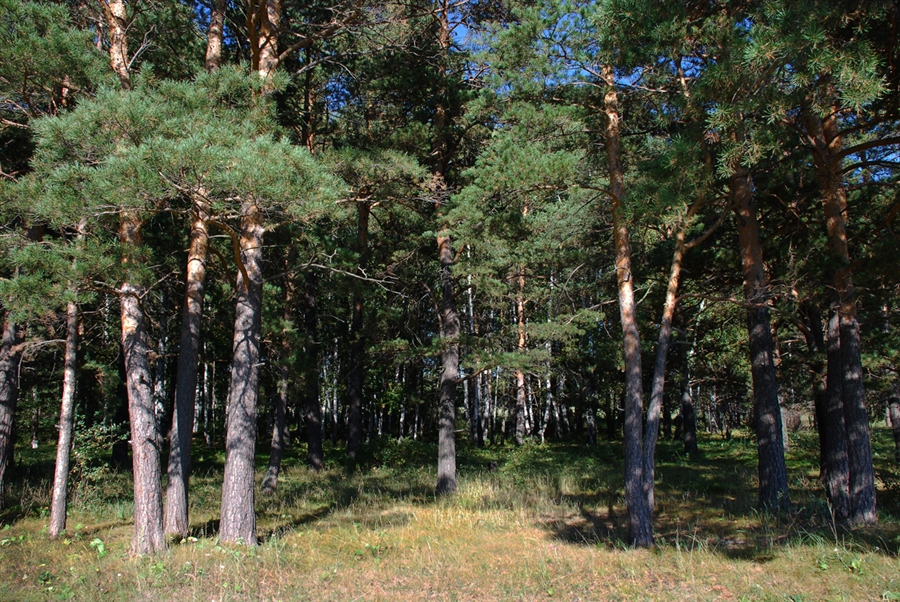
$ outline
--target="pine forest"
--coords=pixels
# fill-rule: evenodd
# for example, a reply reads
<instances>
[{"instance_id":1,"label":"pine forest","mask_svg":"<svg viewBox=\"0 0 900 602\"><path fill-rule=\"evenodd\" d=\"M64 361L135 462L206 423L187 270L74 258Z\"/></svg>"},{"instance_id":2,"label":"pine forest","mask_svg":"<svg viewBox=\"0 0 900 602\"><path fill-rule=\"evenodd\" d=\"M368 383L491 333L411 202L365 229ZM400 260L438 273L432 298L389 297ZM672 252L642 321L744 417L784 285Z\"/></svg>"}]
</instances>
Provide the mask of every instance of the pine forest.
<instances>
[{"instance_id":1,"label":"pine forest","mask_svg":"<svg viewBox=\"0 0 900 602\"><path fill-rule=\"evenodd\" d=\"M895 0L305 0L0 0L0 599L371 600L900 599L900 222L900 3Z\"/></svg>"}]
</instances>

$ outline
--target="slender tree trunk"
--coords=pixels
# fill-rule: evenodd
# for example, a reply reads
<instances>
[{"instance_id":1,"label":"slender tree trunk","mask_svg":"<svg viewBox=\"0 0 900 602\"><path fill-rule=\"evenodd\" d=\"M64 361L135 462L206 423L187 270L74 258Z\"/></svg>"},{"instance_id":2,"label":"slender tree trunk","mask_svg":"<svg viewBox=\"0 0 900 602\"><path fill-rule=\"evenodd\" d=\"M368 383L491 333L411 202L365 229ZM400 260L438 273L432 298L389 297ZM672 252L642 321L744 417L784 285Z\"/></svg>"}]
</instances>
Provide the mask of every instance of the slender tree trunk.
<instances>
[{"instance_id":1,"label":"slender tree trunk","mask_svg":"<svg viewBox=\"0 0 900 602\"><path fill-rule=\"evenodd\" d=\"M74 421L75 393L77 374L78 326L78 308L76 302L70 301L67 305L67 333L65 354L63 384L59 426L59 433L54 478L51 501L49 533L51 539L55 539L65 532L67 513L67 490Z\"/></svg>"},{"instance_id":2,"label":"slender tree trunk","mask_svg":"<svg viewBox=\"0 0 900 602\"><path fill-rule=\"evenodd\" d=\"M241 232L240 237L241 258L247 277L247 281L242 270L238 271L236 287L237 293L232 365L227 411L226 453L219 538L225 542L238 542L248 545L257 545L255 511L254 464L257 429L257 405L259 385L259 367L262 300L262 248L264 232L261 210L252 199L242 202Z\"/></svg>"},{"instance_id":3,"label":"slender tree trunk","mask_svg":"<svg viewBox=\"0 0 900 602\"><path fill-rule=\"evenodd\" d=\"M892 381L892 388L888 403L888 414L892 431L895 447L895 457L900 461L900 379L895 375Z\"/></svg>"},{"instance_id":4,"label":"slender tree trunk","mask_svg":"<svg viewBox=\"0 0 900 602\"><path fill-rule=\"evenodd\" d=\"M132 551L136 554L153 554L166 548L163 526L160 451L161 439L156 418L144 312L140 301L146 289L127 277L120 289L122 347L124 361L130 421L134 479L134 506L135 532ZM121 222L119 239L127 248L135 249L142 244L141 221L133 216L126 214ZM126 264L132 260L126 258Z\"/></svg>"},{"instance_id":5,"label":"slender tree trunk","mask_svg":"<svg viewBox=\"0 0 900 602\"><path fill-rule=\"evenodd\" d=\"M819 421L819 429L823 451L821 462L826 493L832 512L837 519L847 519L850 514L850 469L849 465L842 388L843 373L841 359L840 330L840 316L835 310L829 317L827 328L827 348L826 387L823 410L818 417Z\"/></svg>"},{"instance_id":6,"label":"slender tree trunk","mask_svg":"<svg viewBox=\"0 0 900 602\"><path fill-rule=\"evenodd\" d=\"M668 349L670 345L673 319L677 303L677 293L685 247L685 224L678 229L675 236L675 244L668 283L666 297L661 320L651 388L651 395L647 415L643 446L643 488L651 513L655 505L654 481L655 477L655 452L659 430L659 424L663 403ZM700 203L695 203L685 218L689 220Z\"/></svg>"},{"instance_id":7,"label":"slender tree trunk","mask_svg":"<svg viewBox=\"0 0 900 602\"><path fill-rule=\"evenodd\" d=\"M520 446L525 444L527 415L526 380L525 373L520 369L515 369L516 389L515 424L515 443ZM516 319L517 337L516 351L520 354L524 354L526 347L525 302L524 295L525 279L524 266L520 265L517 271ZM527 214L527 207L524 213Z\"/></svg>"},{"instance_id":8,"label":"slender tree trunk","mask_svg":"<svg viewBox=\"0 0 900 602\"><path fill-rule=\"evenodd\" d=\"M186 271L185 299L183 303L174 409L170 437L170 450L167 471L165 534L185 538L189 529L188 499L191 459L191 451L198 373L198 363L208 244L207 208L205 200L197 199L194 205Z\"/></svg>"},{"instance_id":9,"label":"slender tree trunk","mask_svg":"<svg viewBox=\"0 0 900 602\"><path fill-rule=\"evenodd\" d=\"M276 490L283 452L287 444L286 429L286 418L292 358L291 350L293 346L290 332L293 328L293 310L294 284L290 276L285 276L285 295L283 311L283 324L279 373L279 382L275 399L269 462L262 486L262 494L273 494ZM290 253L284 267L290 268Z\"/></svg>"},{"instance_id":10,"label":"slender tree trunk","mask_svg":"<svg viewBox=\"0 0 900 602\"><path fill-rule=\"evenodd\" d=\"M436 201L438 226L437 244L440 267L441 300L440 309L441 366L439 402L438 467L436 491L438 495L453 493L457 490L455 433L456 395L459 372L459 347L460 323L455 300L455 285L452 274L454 259L451 240L442 222L444 205L449 195L446 178L450 155L447 137L448 117L445 103L446 90L442 85L437 92L438 99L433 120L434 136L432 147L433 168L432 173L432 185ZM437 13L438 23L438 44L441 51L441 61L446 60L450 45L450 0L441 0Z\"/></svg>"},{"instance_id":11,"label":"slender tree trunk","mask_svg":"<svg viewBox=\"0 0 900 602\"><path fill-rule=\"evenodd\" d=\"M618 289L618 298L623 335L626 386L624 443L625 463L625 490L630 544L640 548L653 545L652 512L643 489L642 439L643 425L642 374L640 344L631 260L631 251L623 205L625 201L624 172L621 159L618 104L614 72L611 65L603 65L603 77L606 83L605 110L607 119L606 134L606 147L609 170Z\"/></svg>"},{"instance_id":12,"label":"slender tree trunk","mask_svg":"<svg viewBox=\"0 0 900 602\"><path fill-rule=\"evenodd\" d=\"M225 14L227 6L227 0L213 0L210 9L210 19L207 40L207 46L205 60L205 67L207 72L211 72L220 67L221 63L224 30Z\"/></svg>"},{"instance_id":13,"label":"slender tree trunk","mask_svg":"<svg viewBox=\"0 0 900 602\"><path fill-rule=\"evenodd\" d=\"M748 325L757 438L759 482L759 501L761 506L776 509L783 509L790 506L783 444L781 414L779 405L774 360L774 345L771 332L768 307L768 290L750 171L742 167L737 169L730 182L732 202L737 219L745 298L747 303Z\"/></svg>"},{"instance_id":14,"label":"slender tree trunk","mask_svg":"<svg viewBox=\"0 0 900 602\"><path fill-rule=\"evenodd\" d=\"M359 449L362 442L363 424L362 407L363 403L365 339L364 326L364 298L360 283L356 283L354 289L350 337L351 338L350 361L348 380L348 455L354 463L358 458ZM364 275L368 253L368 236L370 205L368 201L359 201L357 204L358 216L357 245L359 261L358 272Z\"/></svg>"},{"instance_id":15,"label":"slender tree trunk","mask_svg":"<svg viewBox=\"0 0 900 602\"><path fill-rule=\"evenodd\" d=\"M22 351L22 330L10 320L8 314L4 323L0 352L0 510L5 507L6 468L10 465L14 449L14 422L16 407L18 399L19 369Z\"/></svg>"},{"instance_id":16,"label":"slender tree trunk","mask_svg":"<svg viewBox=\"0 0 900 602\"><path fill-rule=\"evenodd\" d=\"M319 357L320 345L318 340L317 315L317 278L311 273L306 276L304 323L308 344L306 351L306 365L305 417L307 429L307 440L308 444L307 463L311 469L318 471L324 469L324 463L322 439L322 416L319 392Z\"/></svg>"}]
</instances>

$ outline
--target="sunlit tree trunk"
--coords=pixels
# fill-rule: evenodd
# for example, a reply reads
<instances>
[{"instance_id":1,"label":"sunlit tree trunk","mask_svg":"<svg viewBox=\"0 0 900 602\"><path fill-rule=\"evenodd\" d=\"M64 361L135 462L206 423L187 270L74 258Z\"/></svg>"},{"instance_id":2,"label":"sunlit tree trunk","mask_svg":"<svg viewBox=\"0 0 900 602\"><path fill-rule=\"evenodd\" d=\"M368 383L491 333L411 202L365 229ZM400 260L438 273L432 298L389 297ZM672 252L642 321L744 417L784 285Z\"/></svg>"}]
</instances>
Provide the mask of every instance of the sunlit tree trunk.
<instances>
[{"instance_id":1,"label":"sunlit tree trunk","mask_svg":"<svg viewBox=\"0 0 900 602\"><path fill-rule=\"evenodd\" d=\"M50 539L55 539L65 532L67 513L67 488L74 423L75 393L77 374L78 326L78 305L70 300L67 304L66 321L66 341L62 395L59 424L59 431L54 478L51 499L49 533Z\"/></svg>"},{"instance_id":2,"label":"sunlit tree trunk","mask_svg":"<svg viewBox=\"0 0 900 602\"><path fill-rule=\"evenodd\" d=\"M782 432L783 431L774 362L774 344L771 331L768 307L768 290L751 175L747 168L739 167L730 181L732 205L736 214L746 303L757 439L760 505L767 508L782 509L790 506Z\"/></svg>"},{"instance_id":3,"label":"sunlit tree trunk","mask_svg":"<svg viewBox=\"0 0 900 602\"><path fill-rule=\"evenodd\" d=\"M190 472L192 435L194 426L201 325L208 246L207 203L199 197L195 201L192 213L191 230L186 272L185 297L183 307L176 381L175 400L170 438L170 451L167 470L165 533L182 538L187 536L189 528L188 499Z\"/></svg>"},{"instance_id":4,"label":"sunlit tree trunk","mask_svg":"<svg viewBox=\"0 0 900 602\"><path fill-rule=\"evenodd\" d=\"M837 401L837 385L839 381L846 433L849 474L849 522L857 526L877 524L873 460L864 392L859 327L856 311L856 297L849 251L847 229L847 197L842 175L842 141L837 122L838 108L834 107L826 117L806 114L807 132L813 147L813 157L822 194L829 252L834 267L832 283L835 297L833 312L838 318L837 328L829 328L829 348L835 344L839 346L839 352L829 353L829 406ZM828 419L837 419L837 414L830 411L826 414ZM837 427L829 426L832 430L837 431Z\"/></svg>"},{"instance_id":5,"label":"sunlit tree trunk","mask_svg":"<svg viewBox=\"0 0 900 602\"><path fill-rule=\"evenodd\" d=\"M227 409L226 453L219 537L223 541L253 545L257 543L255 512L254 465L257 430L257 408L259 384L260 339L262 304L262 248L264 232L261 209L252 199L245 199L242 203L240 246L243 270L238 270L236 286L237 293L231 375Z\"/></svg>"},{"instance_id":6,"label":"sunlit tree trunk","mask_svg":"<svg viewBox=\"0 0 900 602\"><path fill-rule=\"evenodd\" d=\"M134 510L135 530L133 549L134 554L151 554L166 548L163 526L160 453L161 441L155 411L144 311L141 306L141 299L147 290L128 275L120 288L122 350L124 359L130 421L134 479ZM133 215L125 214L121 223L119 237L122 244L132 252L142 244L142 222ZM132 258L125 258L126 267L131 262Z\"/></svg>"},{"instance_id":7,"label":"sunlit tree trunk","mask_svg":"<svg viewBox=\"0 0 900 602\"><path fill-rule=\"evenodd\" d=\"M629 542L639 548L653 545L652 514L643 487L642 439L643 427L642 374L640 344L631 260L631 250L623 205L625 201L624 172L621 155L618 102L613 67L605 64L602 71L606 86L604 110L607 118L605 140L610 182L609 189L611 197L620 317L623 333L625 368L625 416L624 439L625 467L625 494L628 517Z\"/></svg>"}]
</instances>

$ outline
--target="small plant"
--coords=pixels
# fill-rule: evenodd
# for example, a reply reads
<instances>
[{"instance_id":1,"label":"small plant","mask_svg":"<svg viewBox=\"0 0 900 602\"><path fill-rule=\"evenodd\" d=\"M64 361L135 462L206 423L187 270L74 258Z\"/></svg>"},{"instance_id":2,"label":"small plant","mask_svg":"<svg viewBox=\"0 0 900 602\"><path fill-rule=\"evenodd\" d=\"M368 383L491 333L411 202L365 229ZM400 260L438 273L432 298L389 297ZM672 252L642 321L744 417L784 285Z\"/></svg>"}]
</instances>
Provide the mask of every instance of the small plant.
<instances>
[{"instance_id":1,"label":"small plant","mask_svg":"<svg viewBox=\"0 0 900 602\"><path fill-rule=\"evenodd\" d=\"M96 548L98 560L102 558L108 554L108 550L107 550L103 541L99 538L94 538L89 544L91 548Z\"/></svg>"}]
</instances>

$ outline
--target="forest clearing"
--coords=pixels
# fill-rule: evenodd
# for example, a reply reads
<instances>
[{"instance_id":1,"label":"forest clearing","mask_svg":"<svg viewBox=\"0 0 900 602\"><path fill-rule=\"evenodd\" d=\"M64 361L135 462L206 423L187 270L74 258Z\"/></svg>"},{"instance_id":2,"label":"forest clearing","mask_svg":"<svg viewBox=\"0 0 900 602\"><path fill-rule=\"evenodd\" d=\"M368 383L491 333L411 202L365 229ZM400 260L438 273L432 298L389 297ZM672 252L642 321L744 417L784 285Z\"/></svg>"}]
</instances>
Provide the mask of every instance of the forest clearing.
<instances>
[{"instance_id":1,"label":"forest clearing","mask_svg":"<svg viewBox=\"0 0 900 602\"><path fill-rule=\"evenodd\" d=\"M130 476L108 470L109 456L89 460L74 489L70 534L62 541L47 540L47 508L52 459L24 449L11 494L18 503L1 515L4 526L0 534L0 599L9 600L567 600L892 600L900 597L900 488L896 479L879 483L880 527L851 532L832 523L820 497L813 432L797 433L787 459L797 509L780 517L755 510L753 446L742 432L731 440L701 435L702 456L689 460L673 441L661 441L656 548L648 551L629 549L621 484L621 443L532 445L460 450L460 491L452 498L433 496L434 470L421 468L436 450L433 444L384 440L365 446L365 460L350 473L336 461L317 474L303 467L303 446L286 453L283 481L275 494L258 499L260 543L257 548L221 544L215 535L224 455L218 450L199 447L190 537L160 556L135 558L129 553L133 527ZM874 429L877 473L890 476L891 443L884 427ZM265 456L258 458L257 485L265 473Z\"/></svg>"}]
</instances>

